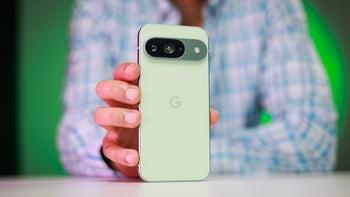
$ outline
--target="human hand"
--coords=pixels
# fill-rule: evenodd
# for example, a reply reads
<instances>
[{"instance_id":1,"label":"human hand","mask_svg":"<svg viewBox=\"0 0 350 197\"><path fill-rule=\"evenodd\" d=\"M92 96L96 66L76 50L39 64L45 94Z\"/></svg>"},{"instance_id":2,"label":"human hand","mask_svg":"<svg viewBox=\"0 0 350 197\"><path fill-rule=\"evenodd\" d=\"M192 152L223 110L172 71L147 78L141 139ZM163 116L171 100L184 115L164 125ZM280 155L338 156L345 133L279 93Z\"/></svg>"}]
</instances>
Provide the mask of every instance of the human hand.
<instances>
[{"instance_id":1,"label":"human hand","mask_svg":"<svg viewBox=\"0 0 350 197\"><path fill-rule=\"evenodd\" d=\"M97 124L104 128L107 132L103 140L103 145L102 152L110 161L110 165L125 176L134 177L138 177L138 170L137 166L139 161L138 146L138 129L141 119L140 113L138 110L138 106L141 96L141 92L138 86L138 81L140 73L140 66L134 63L123 63L116 68L113 73L114 80L105 80L100 82L96 87L96 93L103 101L107 103L108 107L101 107L97 109L94 114L94 119ZM218 120L219 116L217 111L211 108L210 111L210 126L214 125Z\"/></svg>"}]
</instances>

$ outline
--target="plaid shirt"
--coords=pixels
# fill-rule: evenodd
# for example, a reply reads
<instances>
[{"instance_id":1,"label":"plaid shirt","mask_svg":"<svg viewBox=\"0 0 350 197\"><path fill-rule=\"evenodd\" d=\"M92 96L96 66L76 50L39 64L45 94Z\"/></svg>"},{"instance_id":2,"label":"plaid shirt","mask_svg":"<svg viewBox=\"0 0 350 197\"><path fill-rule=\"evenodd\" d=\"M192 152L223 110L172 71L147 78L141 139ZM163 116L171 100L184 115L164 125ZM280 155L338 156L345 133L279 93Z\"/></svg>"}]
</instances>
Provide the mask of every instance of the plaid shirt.
<instances>
[{"instance_id":1,"label":"plaid shirt","mask_svg":"<svg viewBox=\"0 0 350 197\"><path fill-rule=\"evenodd\" d=\"M239 174L262 173L281 173L289 172L296 173L312 171L322 172L332 170L335 162L336 136L336 123L337 117L332 100L327 77L307 32L304 13L301 3L296 0L209 0L204 10L204 28L209 35L210 53L211 106L220 112L220 122L211 129L211 157L212 173L234 173ZM111 176L119 174L108 168L101 157L100 152L103 136L107 132L93 122L93 113L96 108L105 104L95 95L95 87L98 82L105 79L112 79L112 72L116 66L123 62L137 60L137 31L143 24L150 23L179 24L180 16L176 9L166 0L77 0L70 27L71 33L70 47L63 99L64 111L58 130L58 145L62 163L70 174L97 176ZM258 116L263 108L273 117L269 124L261 125Z\"/></svg>"}]
</instances>

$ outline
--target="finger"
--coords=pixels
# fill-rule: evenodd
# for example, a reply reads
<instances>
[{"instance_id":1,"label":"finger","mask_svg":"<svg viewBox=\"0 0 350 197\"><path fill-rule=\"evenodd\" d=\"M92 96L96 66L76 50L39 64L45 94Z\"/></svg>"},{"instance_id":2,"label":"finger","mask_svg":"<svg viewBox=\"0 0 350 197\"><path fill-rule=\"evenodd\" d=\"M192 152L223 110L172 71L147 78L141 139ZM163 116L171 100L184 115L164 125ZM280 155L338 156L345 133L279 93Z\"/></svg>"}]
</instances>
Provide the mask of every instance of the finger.
<instances>
[{"instance_id":1,"label":"finger","mask_svg":"<svg viewBox=\"0 0 350 197\"><path fill-rule=\"evenodd\" d=\"M114 79L119 80L131 82L135 85L136 85L140 74L140 69L139 65L135 63L128 62L126 63L121 64L114 70L113 75Z\"/></svg>"},{"instance_id":2,"label":"finger","mask_svg":"<svg viewBox=\"0 0 350 197\"><path fill-rule=\"evenodd\" d=\"M99 125L103 127L108 127L112 126L117 127L132 128L136 128L140 123L141 119L140 112L136 110L127 109L123 108L105 107L100 107L95 110L94 115L94 121Z\"/></svg>"},{"instance_id":3,"label":"finger","mask_svg":"<svg viewBox=\"0 0 350 197\"><path fill-rule=\"evenodd\" d=\"M128 177L139 178L139 173L138 173L139 171L137 166L135 166L131 167L118 164L116 164L116 167L117 171L118 171L123 174L123 175Z\"/></svg>"},{"instance_id":4,"label":"finger","mask_svg":"<svg viewBox=\"0 0 350 197\"><path fill-rule=\"evenodd\" d=\"M137 165L139 161L139 156L137 151L133 149L129 149L121 147L117 142L118 140L114 132L108 132L103 140L103 151L104 155L116 165L119 165L131 167L137 166Z\"/></svg>"},{"instance_id":5,"label":"finger","mask_svg":"<svg viewBox=\"0 0 350 197\"><path fill-rule=\"evenodd\" d=\"M210 108L210 126L211 126L215 125L218 121L219 119L219 115L218 111L212 108Z\"/></svg>"},{"instance_id":6,"label":"finger","mask_svg":"<svg viewBox=\"0 0 350 197\"><path fill-rule=\"evenodd\" d=\"M131 104L137 104L140 100L141 94L140 89L136 86L123 81L115 80L106 80L99 82L96 87L96 93L99 97L105 101L117 101L122 103Z\"/></svg>"}]
</instances>

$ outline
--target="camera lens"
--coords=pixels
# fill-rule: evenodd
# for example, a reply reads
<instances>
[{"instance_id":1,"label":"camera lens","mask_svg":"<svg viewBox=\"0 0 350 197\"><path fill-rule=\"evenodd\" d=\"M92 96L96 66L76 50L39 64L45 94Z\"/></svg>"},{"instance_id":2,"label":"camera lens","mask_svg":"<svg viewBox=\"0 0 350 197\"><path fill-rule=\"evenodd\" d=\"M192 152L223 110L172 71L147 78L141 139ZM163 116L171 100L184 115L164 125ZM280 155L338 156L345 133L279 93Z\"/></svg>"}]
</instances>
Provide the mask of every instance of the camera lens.
<instances>
[{"instance_id":1,"label":"camera lens","mask_svg":"<svg viewBox=\"0 0 350 197\"><path fill-rule=\"evenodd\" d=\"M146 42L145 47L147 54L153 57L170 58L176 58L180 57L184 54L185 48L184 44L179 40L175 39L163 38L151 38Z\"/></svg>"},{"instance_id":2,"label":"camera lens","mask_svg":"<svg viewBox=\"0 0 350 197\"><path fill-rule=\"evenodd\" d=\"M164 46L164 52L167 54L173 54L175 52L175 48L173 43L165 43Z\"/></svg>"}]
</instances>

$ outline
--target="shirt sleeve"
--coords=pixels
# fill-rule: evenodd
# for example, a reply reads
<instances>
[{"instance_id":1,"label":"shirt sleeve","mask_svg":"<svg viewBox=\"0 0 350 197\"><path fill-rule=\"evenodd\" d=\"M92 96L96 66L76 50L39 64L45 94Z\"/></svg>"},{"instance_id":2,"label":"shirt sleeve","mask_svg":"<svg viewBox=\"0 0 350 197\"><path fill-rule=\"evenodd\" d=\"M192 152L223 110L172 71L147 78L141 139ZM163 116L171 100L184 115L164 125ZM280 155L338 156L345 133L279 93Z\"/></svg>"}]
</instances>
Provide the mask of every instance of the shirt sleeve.
<instances>
[{"instance_id":1,"label":"shirt sleeve","mask_svg":"<svg viewBox=\"0 0 350 197\"><path fill-rule=\"evenodd\" d=\"M109 51L106 43L108 42L108 30L106 29L108 21L108 10L102 1L91 1L77 0L72 17L70 29L70 51L65 76L65 82L63 98L64 111L58 129L57 143L61 161L67 172L73 175L104 176L115 176L117 173L110 169L104 161L100 153L100 149L102 145L102 141L105 131L94 123L93 114L96 108L105 104L95 95L95 87L98 82L112 77L113 63L108 56Z\"/></svg>"},{"instance_id":2,"label":"shirt sleeve","mask_svg":"<svg viewBox=\"0 0 350 197\"><path fill-rule=\"evenodd\" d=\"M291 172L295 173L304 172L323 172L332 170L335 163L336 135L336 124L337 116L334 107L327 78L313 45L308 35L305 23L305 17L300 2L289 0L270 0L265 3L266 14L266 29L264 43L261 47L262 51L258 97L260 105L272 115L272 122L266 125L261 125L232 132L229 136L220 136L212 139L211 143L212 157L212 171L216 173L226 173L230 172L237 173L260 172L278 173Z\"/></svg>"}]
</instances>

